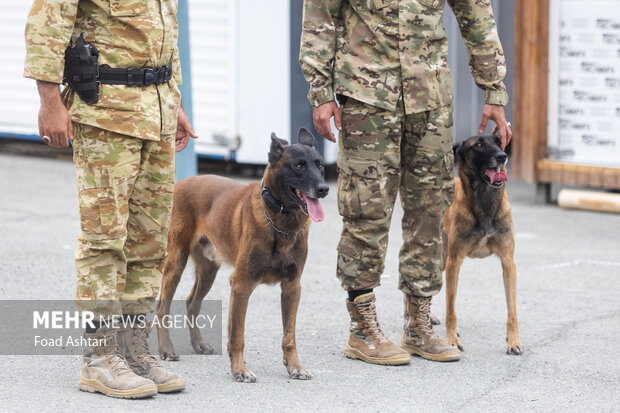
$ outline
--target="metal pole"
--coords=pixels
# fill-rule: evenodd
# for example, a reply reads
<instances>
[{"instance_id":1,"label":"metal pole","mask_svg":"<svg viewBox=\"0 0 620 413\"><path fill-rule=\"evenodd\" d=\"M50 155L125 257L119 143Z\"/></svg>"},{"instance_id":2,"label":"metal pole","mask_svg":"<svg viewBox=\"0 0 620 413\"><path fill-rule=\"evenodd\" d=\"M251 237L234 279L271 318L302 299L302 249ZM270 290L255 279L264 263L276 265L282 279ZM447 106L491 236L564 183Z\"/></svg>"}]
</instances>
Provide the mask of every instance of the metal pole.
<instances>
[{"instance_id":1,"label":"metal pole","mask_svg":"<svg viewBox=\"0 0 620 413\"><path fill-rule=\"evenodd\" d=\"M178 22L178 45L182 71L183 84L179 86L182 96L184 110L191 122L193 118L192 105L191 70L191 66L189 40L189 23L188 0L179 0L177 16ZM177 181L184 178L197 175L197 159L194 148L194 139L190 138L188 146L182 151L176 154L175 165L176 163L176 177ZM195 132L200 135L200 131Z\"/></svg>"}]
</instances>

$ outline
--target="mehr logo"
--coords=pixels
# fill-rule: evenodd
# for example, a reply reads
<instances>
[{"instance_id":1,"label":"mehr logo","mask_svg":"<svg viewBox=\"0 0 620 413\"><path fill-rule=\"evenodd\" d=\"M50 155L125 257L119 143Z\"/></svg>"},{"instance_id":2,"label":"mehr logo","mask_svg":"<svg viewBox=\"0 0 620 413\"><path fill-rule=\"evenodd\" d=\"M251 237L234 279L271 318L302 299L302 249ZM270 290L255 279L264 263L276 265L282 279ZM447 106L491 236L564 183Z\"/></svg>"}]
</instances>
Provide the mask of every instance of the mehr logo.
<instances>
[{"instance_id":1,"label":"mehr logo","mask_svg":"<svg viewBox=\"0 0 620 413\"><path fill-rule=\"evenodd\" d=\"M33 328L54 329L66 329L73 328L78 329L94 328L94 323L96 316L93 312L85 311L33 311ZM206 315L200 314L196 316L178 315L164 315L160 320L156 315L150 324L154 327L175 328L206 328L207 326L212 329L218 315ZM143 328L147 326L148 322L144 319L135 322L127 319L119 315L100 315L96 318L100 326L108 328L119 328L134 327Z\"/></svg>"}]
</instances>

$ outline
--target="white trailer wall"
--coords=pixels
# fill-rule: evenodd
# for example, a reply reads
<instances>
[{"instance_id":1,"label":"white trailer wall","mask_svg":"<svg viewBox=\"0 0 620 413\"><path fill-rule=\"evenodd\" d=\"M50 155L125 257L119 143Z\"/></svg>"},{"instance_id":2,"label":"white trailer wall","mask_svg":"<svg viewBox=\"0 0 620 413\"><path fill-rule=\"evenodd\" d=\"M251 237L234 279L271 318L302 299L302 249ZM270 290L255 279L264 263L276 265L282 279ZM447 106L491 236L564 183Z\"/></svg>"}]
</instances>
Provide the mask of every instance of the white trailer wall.
<instances>
[{"instance_id":1,"label":"white trailer wall","mask_svg":"<svg viewBox=\"0 0 620 413\"><path fill-rule=\"evenodd\" d=\"M250 0L192 0L190 4L190 41L192 65L193 107L195 128L200 137L195 148L199 154L214 157L231 158L231 150L238 138L240 145L233 158L239 163L266 164L271 132L285 139L289 139L290 122L289 25L289 0L254 1Z\"/></svg>"},{"instance_id":2,"label":"white trailer wall","mask_svg":"<svg viewBox=\"0 0 620 413\"><path fill-rule=\"evenodd\" d=\"M22 77L25 53L24 34L26 19L32 2L25 0L14 1L8 0L0 0L0 48L2 56L0 67L0 133L5 136L12 136L38 138L37 113L38 115L39 101L35 81Z\"/></svg>"}]
</instances>

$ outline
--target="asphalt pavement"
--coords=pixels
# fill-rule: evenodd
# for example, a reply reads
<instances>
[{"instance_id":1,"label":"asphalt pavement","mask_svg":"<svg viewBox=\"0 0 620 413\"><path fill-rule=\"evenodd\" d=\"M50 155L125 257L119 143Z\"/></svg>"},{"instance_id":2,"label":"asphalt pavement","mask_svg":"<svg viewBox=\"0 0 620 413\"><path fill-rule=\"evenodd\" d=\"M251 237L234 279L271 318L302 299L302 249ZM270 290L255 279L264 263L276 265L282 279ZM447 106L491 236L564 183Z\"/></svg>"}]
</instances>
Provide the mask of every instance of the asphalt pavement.
<instances>
[{"instance_id":1,"label":"asphalt pavement","mask_svg":"<svg viewBox=\"0 0 620 413\"><path fill-rule=\"evenodd\" d=\"M506 308L499 259L467 260L461 270L457 301L460 334L465 350L459 363L442 364L414 358L408 367L385 367L349 360L343 354L349 323L344 294L335 275L336 247L340 230L335 182L323 204L327 219L310 227L308 259L302 281L302 297L297 320L297 342L301 362L315 376L309 381L290 380L282 364L280 298L278 286L260 286L251 297L246 324L245 358L249 368L259 377L256 384L235 383L230 374L228 356L183 355L179 362L164 362L164 366L183 375L189 384L185 392L138 401L119 400L77 391L80 356L0 356L0 411L151 411L182 412L205 411L463 411L467 412L520 411L620 411L620 215L563 210L554 205L535 205L533 185L509 182L507 189L512 205L516 231L517 302L520 336L526 352L521 356L505 355ZM79 223L74 169L70 161L0 154L0 299L73 299L76 281L73 257ZM384 277L376 290L379 320L390 339L400 341L403 321L402 294L397 290L401 208L395 208ZM223 266L207 299L223 300L224 315L228 310L229 286L227 280L232 268ZM189 265L175 296L182 300L190 291L194 276ZM444 320L444 291L433 300L433 311ZM443 325L436 329L443 336Z\"/></svg>"}]
</instances>

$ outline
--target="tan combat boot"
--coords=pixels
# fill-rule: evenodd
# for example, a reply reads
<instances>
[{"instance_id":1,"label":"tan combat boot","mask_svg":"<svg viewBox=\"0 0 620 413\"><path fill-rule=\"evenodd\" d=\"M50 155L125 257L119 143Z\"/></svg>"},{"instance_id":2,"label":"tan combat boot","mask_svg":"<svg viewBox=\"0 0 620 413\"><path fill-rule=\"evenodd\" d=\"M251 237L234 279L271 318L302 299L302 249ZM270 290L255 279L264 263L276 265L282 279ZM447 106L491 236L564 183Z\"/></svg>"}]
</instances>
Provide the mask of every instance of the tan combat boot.
<instances>
[{"instance_id":1,"label":"tan combat boot","mask_svg":"<svg viewBox=\"0 0 620 413\"><path fill-rule=\"evenodd\" d=\"M459 361L461 353L459 349L446 343L434 331L431 322L430 311L431 297L420 297L405 295L405 331L401 343L401 347L413 355L417 355L429 360L438 361Z\"/></svg>"},{"instance_id":2,"label":"tan combat boot","mask_svg":"<svg viewBox=\"0 0 620 413\"><path fill-rule=\"evenodd\" d=\"M167 393L185 390L186 382L180 375L166 371L158 361L156 357L151 354L147 340L152 328L150 324L143 327L136 326L119 330L120 345L121 351L134 373L151 380L156 384L159 393Z\"/></svg>"},{"instance_id":3,"label":"tan combat boot","mask_svg":"<svg viewBox=\"0 0 620 413\"><path fill-rule=\"evenodd\" d=\"M359 296L352 302L347 299L347 308L351 316L350 335L346 346L344 352L347 357L354 359L359 359L370 363L388 365L404 365L410 362L410 355L390 341L384 334L381 329L377 320L375 304L375 294L371 292Z\"/></svg>"},{"instance_id":4,"label":"tan combat boot","mask_svg":"<svg viewBox=\"0 0 620 413\"><path fill-rule=\"evenodd\" d=\"M78 384L79 390L90 392L99 392L112 397L136 399L150 397L157 394L157 387L152 380L138 376L130 369L125 359L119 352L117 341L117 330L109 328L110 329L100 329L95 333L85 334L84 338L94 345L87 347L84 351L83 363Z\"/></svg>"}]
</instances>

